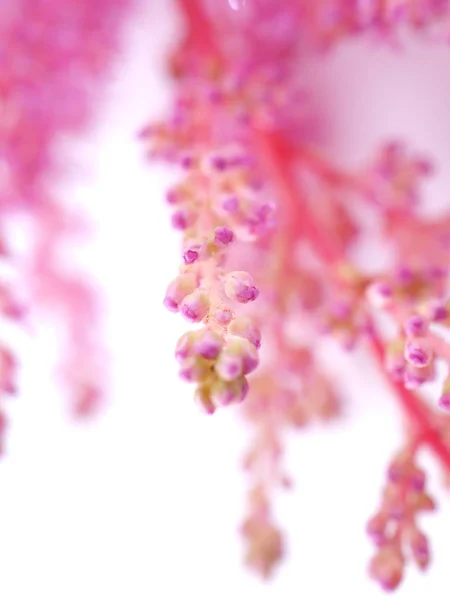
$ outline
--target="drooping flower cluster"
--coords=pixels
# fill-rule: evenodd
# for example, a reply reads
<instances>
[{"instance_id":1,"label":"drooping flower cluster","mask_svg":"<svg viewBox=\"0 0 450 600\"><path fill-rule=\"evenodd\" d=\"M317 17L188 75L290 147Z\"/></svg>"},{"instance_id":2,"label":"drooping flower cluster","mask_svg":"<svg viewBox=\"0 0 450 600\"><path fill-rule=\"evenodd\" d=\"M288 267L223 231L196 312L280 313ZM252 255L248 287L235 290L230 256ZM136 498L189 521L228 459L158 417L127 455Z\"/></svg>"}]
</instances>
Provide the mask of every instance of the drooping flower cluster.
<instances>
[{"instance_id":1,"label":"drooping flower cluster","mask_svg":"<svg viewBox=\"0 0 450 600\"><path fill-rule=\"evenodd\" d=\"M79 414L90 413L98 404L103 388L103 351L98 329L100 314L97 298L88 282L61 260L62 245L84 231L79 215L59 202L56 192L57 185L67 173L61 145L61 140L85 130L93 115L92 101L107 73L108 66L117 50L123 19L132 4L129 0L64 0L16 0L0 4L0 260L15 276L0 280L0 325L2 329L0 340L0 438L5 428L3 396L16 391L16 358L4 339L4 322L44 313L59 320L63 346L60 376L70 395L73 410ZM30 232L26 254L13 261L8 237L17 216ZM16 282L26 300L19 303Z\"/></svg>"},{"instance_id":2,"label":"drooping flower cluster","mask_svg":"<svg viewBox=\"0 0 450 600\"><path fill-rule=\"evenodd\" d=\"M283 464L284 432L338 416L342 403L319 360L316 341L320 335L334 338L347 352L363 342L373 352L409 422L403 451L391 463L381 506L367 528L379 549L370 565L371 575L386 589L394 589L402 579L407 555L423 570L429 565L428 540L416 524L417 514L435 506L425 490L425 475L417 463L419 448L429 446L448 476L450 472L450 420L440 408L450 409L450 348L444 337L450 323L449 262L450 256L450 216L426 220L421 210L422 180L433 173L428 160L410 154L402 142L387 142L360 170L350 173L324 159L314 139L314 121L319 115L302 76L302 66L312 54L330 49L349 36L371 36L383 43L397 43L406 29L448 35L450 0L177 0L185 22L185 35L169 59L169 70L178 83L171 117L145 127L141 136L151 159L166 160L181 173L180 181L166 194L173 227L183 235L179 272L168 285L163 304L193 326L175 345L181 378L195 385L195 399L206 413L237 403L252 435L243 463L249 482L247 510L242 529L248 565L264 577L271 576L286 550L272 502L275 490L292 486ZM117 48L120 26L132 0L18 0L0 3L0 261L14 268L9 252L8 231L16 216L25 217L31 232L30 248L13 277L0 279L0 451L6 424L3 399L17 390L17 358L2 336L5 321L22 322L29 312L43 310L61 320L64 346L61 374L73 397L75 412L86 415L97 406L103 387L103 352L98 338L99 304L89 285L58 259L62 244L85 230L79 216L60 204L53 186L67 173L58 141L83 130L93 113L92 99ZM378 226L378 238L389 251L388 265L359 265L351 253L367 230L367 223L358 216L357 204L367 207ZM412 391L437 378L440 363L448 368L439 397L432 408Z\"/></svg>"},{"instance_id":3,"label":"drooping flower cluster","mask_svg":"<svg viewBox=\"0 0 450 600\"><path fill-rule=\"evenodd\" d=\"M402 580L407 555L422 570L427 569L430 559L430 553L428 540L424 533L417 526L417 516L422 512L435 510L435 505L433 500L426 491L426 473L415 464L415 452L413 448L407 448L394 459L388 468L388 482L384 490L381 508L369 521L367 525L367 533L377 547L377 551L370 564L371 575L377 580L386 591L394 590Z\"/></svg>"},{"instance_id":4,"label":"drooping flower cluster","mask_svg":"<svg viewBox=\"0 0 450 600\"><path fill-rule=\"evenodd\" d=\"M450 469L447 418L411 392L437 377L436 363L450 361L450 350L438 329L449 325L450 218L433 221L422 216L421 182L432 174L432 165L421 156L411 155L402 142L388 142L359 170L350 174L324 159L314 140L310 117L315 111L301 82L301 60L349 35L381 35L384 40L396 40L404 28L444 30L449 16L448 1L349 2L253 0L220 4L202 0L178 0L186 22L186 35L169 62L178 84L174 110L169 120L146 127L143 133L151 157L166 160L183 170L182 180L168 195L173 227L183 232L182 263L179 276L169 285L164 304L202 327L183 336L175 349L182 377L197 384L196 398L207 412L237 401L253 436L243 464L250 481L247 514L241 531L247 547L246 564L267 578L284 555L284 542L273 511L272 496L277 487L288 488L292 484L282 465L284 430L300 428L317 418L325 420L339 415L340 403L316 354L317 335L333 336L347 352L362 342L372 349L410 422L404 453L392 462L382 506L368 528L380 548L369 570L385 589L394 589L402 579L406 550L422 570L429 565L427 540L414 523L416 514L433 506L424 489L425 475L415 463L419 446L430 446L446 472ZM364 268L350 258L367 228L355 207L360 204L373 215L379 240L389 251L388 266L380 267L366 259ZM443 383L440 407L450 407L450 376ZM263 339L261 362L256 355Z\"/></svg>"}]
</instances>

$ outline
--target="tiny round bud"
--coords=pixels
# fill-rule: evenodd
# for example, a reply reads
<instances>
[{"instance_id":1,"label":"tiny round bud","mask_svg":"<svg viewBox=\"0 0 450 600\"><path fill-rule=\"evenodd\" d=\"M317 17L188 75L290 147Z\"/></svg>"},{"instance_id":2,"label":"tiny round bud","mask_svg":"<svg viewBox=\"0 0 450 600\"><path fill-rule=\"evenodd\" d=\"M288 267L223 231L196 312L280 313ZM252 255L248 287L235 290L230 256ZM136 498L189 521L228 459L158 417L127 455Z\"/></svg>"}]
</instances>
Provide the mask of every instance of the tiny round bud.
<instances>
[{"instance_id":1,"label":"tiny round bud","mask_svg":"<svg viewBox=\"0 0 450 600\"><path fill-rule=\"evenodd\" d=\"M222 208L225 212L232 213L232 214L237 212L239 208L239 201L237 197L235 196L228 196L223 199L221 204Z\"/></svg>"},{"instance_id":2,"label":"tiny round bud","mask_svg":"<svg viewBox=\"0 0 450 600\"><path fill-rule=\"evenodd\" d=\"M386 534L387 520L386 516L381 513L377 513L367 522L366 529L366 533L375 544L380 547L386 542Z\"/></svg>"},{"instance_id":3,"label":"tiny round bud","mask_svg":"<svg viewBox=\"0 0 450 600\"><path fill-rule=\"evenodd\" d=\"M179 374L181 378L188 382L200 382L206 379L209 375L211 371L210 366L206 361L200 358L194 357L189 357L181 363Z\"/></svg>"},{"instance_id":4,"label":"tiny round bud","mask_svg":"<svg viewBox=\"0 0 450 600\"><path fill-rule=\"evenodd\" d=\"M179 309L179 305L185 297L193 292L197 288L196 276L192 273L185 273L180 275L174 280L168 286L164 300L164 305L173 312L177 312Z\"/></svg>"},{"instance_id":5,"label":"tiny round bud","mask_svg":"<svg viewBox=\"0 0 450 600\"><path fill-rule=\"evenodd\" d=\"M259 291L254 285L252 277L246 271L235 271L227 274L225 281L225 294L231 299L241 303L247 303L256 300L259 295Z\"/></svg>"},{"instance_id":6,"label":"tiny round bud","mask_svg":"<svg viewBox=\"0 0 450 600\"><path fill-rule=\"evenodd\" d=\"M428 301L424 306L424 313L427 318L431 321L436 322L445 321L449 316L449 311L447 306L441 302L437 301Z\"/></svg>"},{"instance_id":7,"label":"tiny round bud","mask_svg":"<svg viewBox=\"0 0 450 600\"><path fill-rule=\"evenodd\" d=\"M176 345L175 352L175 356L178 361L182 361L192 354L192 350L193 344L195 340L196 334L193 332L189 332L182 335L179 339Z\"/></svg>"},{"instance_id":8,"label":"tiny round bud","mask_svg":"<svg viewBox=\"0 0 450 600\"><path fill-rule=\"evenodd\" d=\"M220 325L225 327L228 326L233 319L233 312L228 308L220 308L216 310L214 315L216 322Z\"/></svg>"},{"instance_id":9,"label":"tiny round bud","mask_svg":"<svg viewBox=\"0 0 450 600\"><path fill-rule=\"evenodd\" d=\"M226 381L232 381L242 375L246 375L255 370L259 363L258 353L255 347L248 340L234 336L230 336L225 347L220 354L215 365L215 369L220 378Z\"/></svg>"},{"instance_id":10,"label":"tiny round bud","mask_svg":"<svg viewBox=\"0 0 450 600\"><path fill-rule=\"evenodd\" d=\"M405 331L408 337L412 337L416 338L425 336L428 331L428 324L427 320L422 317L423 316L415 315L408 319L405 325Z\"/></svg>"},{"instance_id":11,"label":"tiny round bud","mask_svg":"<svg viewBox=\"0 0 450 600\"><path fill-rule=\"evenodd\" d=\"M410 541L410 545L412 553L414 560L417 565L421 570L425 570L428 566L430 561L430 553L428 540L424 534L416 529L413 530Z\"/></svg>"},{"instance_id":12,"label":"tiny round bud","mask_svg":"<svg viewBox=\"0 0 450 600\"><path fill-rule=\"evenodd\" d=\"M435 375L435 371L433 365L433 363L429 363L426 367L415 367L410 364L408 364L405 370L404 375L404 384L406 388L411 390L415 389L428 382L432 380Z\"/></svg>"},{"instance_id":13,"label":"tiny round bud","mask_svg":"<svg viewBox=\"0 0 450 600\"><path fill-rule=\"evenodd\" d=\"M196 216L194 212L185 208L181 208L173 213L171 217L171 223L174 228L175 229L183 231L192 226L196 220Z\"/></svg>"},{"instance_id":14,"label":"tiny round bud","mask_svg":"<svg viewBox=\"0 0 450 600\"><path fill-rule=\"evenodd\" d=\"M402 580L404 567L404 560L399 550L391 546L383 546L373 558L370 563L369 568L370 573L373 578L378 581L382 588L387 591L392 591L396 589Z\"/></svg>"},{"instance_id":15,"label":"tiny round bud","mask_svg":"<svg viewBox=\"0 0 450 600\"><path fill-rule=\"evenodd\" d=\"M416 337L406 343L404 355L405 359L412 365L417 368L423 368L430 364L433 354L428 340L423 337Z\"/></svg>"},{"instance_id":16,"label":"tiny round bud","mask_svg":"<svg viewBox=\"0 0 450 600\"><path fill-rule=\"evenodd\" d=\"M189 248L185 251L183 256L184 262L187 265L192 264L198 260L200 247L198 246L194 246L190 248Z\"/></svg>"},{"instance_id":17,"label":"tiny round bud","mask_svg":"<svg viewBox=\"0 0 450 600\"><path fill-rule=\"evenodd\" d=\"M257 348L260 348L261 344L261 333L254 323L252 319L246 316L239 316L232 321L230 325L228 330L230 334L247 339Z\"/></svg>"},{"instance_id":18,"label":"tiny round bud","mask_svg":"<svg viewBox=\"0 0 450 600\"><path fill-rule=\"evenodd\" d=\"M210 301L207 294L204 290L198 289L193 292L184 298L180 306L181 313L189 322L200 322L205 318L208 313L210 305Z\"/></svg>"},{"instance_id":19,"label":"tiny round bud","mask_svg":"<svg viewBox=\"0 0 450 600\"><path fill-rule=\"evenodd\" d=\"M231 381L217 380L211 387L211 397L212 401L215 406L225 406L234 403L239 403L244 400L248 392L249 387L246 378L243 376Z\"/></svg>"},{"instance_id":20,"label":"tiny round bud","mask_svg":"<svg viewBox=\"0 0 450 600\"><path fill-rule=\"evenodd\" d=\"M223 340L220 335L209 329L205 329L199 332L196 340L193 345L193 352L197 355L205 359L211 360L215 360L221 351L223 344Z\"/></svg>"},{"instance_id":21,"label":"tiny round bud","mask_svg":"<svg viewBox=\"0 0 450 600\"><path fill-rule=\"evenodd\" d=\"M233 242L235 238L233 231L229 228L225 226L215 229L214 236L214 241L226 246Z\"/></svg>"}]
</instances>

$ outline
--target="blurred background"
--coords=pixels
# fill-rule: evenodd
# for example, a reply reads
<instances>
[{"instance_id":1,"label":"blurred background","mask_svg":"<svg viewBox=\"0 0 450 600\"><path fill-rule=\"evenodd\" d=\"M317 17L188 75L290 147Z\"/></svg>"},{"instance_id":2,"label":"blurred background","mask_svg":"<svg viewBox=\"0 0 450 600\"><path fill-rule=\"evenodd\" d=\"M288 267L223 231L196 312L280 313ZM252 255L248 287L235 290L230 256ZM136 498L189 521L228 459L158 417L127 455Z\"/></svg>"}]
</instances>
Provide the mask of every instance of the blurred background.
<instances>
[{"instance_id":1,"label":"blurred background","mask_svg":"<svg viewBox=\"0 0 450 600\"><path fill-rule=\"evenodd\" d=\"M247 435L235 412L224 410L210 418L199 413L188 386L178 381L173 349L186 324L161 306L165 287L179 266L178 237L170 228L163 195L172 175L165 170L147 164L135 133L151 118L164 114L172 95L164 68L166 49L176 41L180 24L171 1L142 2L127 28L123 48L99 111L98 127L77 144L73 179L61 193L84 206L94 224L95 240L79 257L99 282L107 302L105 316L112 363L110 405L91 423L74 423L66 412L63 397L51 378L55 347L51 334L19 338L23 358L22 392L9 408L11 419L8 454L0 468L0 590L4 600L98 600L102 599L163 600L185 598L225 600L231 596L261 599L381 598L382 594L365 573L372 549L364 534L366 520L377 507L388 460L401 443L402 421L389 390L363 353L342 357L331 344L323 346L337 383L347 399L341 423L309 430L287 441L287 463L296 484L294 492L278 499L277 518L288 536L288 557L274 581L265 586L242 568L242 550L237 529L243 513L245 482L240 470L240 458ZM426 190L431 211L450 202L450 117L450 48L431 39L405 42L403 50L379 47L367 40L345 42L334 52L307 65L306 85L320 103L329 149L343 164L356 165L369 156L378 142L399 137L435 160L439 171ZM412 568L396 597L402 600L429 597L444 600L450 592L450 503L432 460L424 454L440 506L438 515L427 516L424 530L430 534L434 557L429 573L423 577Z\"/></svg>"}]
</instances>

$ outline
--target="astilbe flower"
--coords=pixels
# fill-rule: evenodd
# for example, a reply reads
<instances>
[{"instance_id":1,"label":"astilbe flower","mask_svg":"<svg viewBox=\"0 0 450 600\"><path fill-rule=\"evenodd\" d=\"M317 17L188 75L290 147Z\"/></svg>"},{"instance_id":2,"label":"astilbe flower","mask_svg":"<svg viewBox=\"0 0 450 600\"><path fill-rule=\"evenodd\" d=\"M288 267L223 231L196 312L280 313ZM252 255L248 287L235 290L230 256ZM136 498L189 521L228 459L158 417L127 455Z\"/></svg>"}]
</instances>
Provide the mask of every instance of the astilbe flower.
<instances>
[{"instance_id":1,"label":"astilbe flower","mask_svg":"<svg viewBox=\"0 0 450 600\"><path fill-rule=\"evenodd\" d=\"M325 160L314 140L315 106L300 65L315 53L328 51L349 36L369 36L384 44L399 44L404 30L431 31L445 40L450 20L449 0L177 0L185 23L184 36L169 58L169 69L177 84L173 109L168 119L144 127L140 135L150 159L168 161L180 174L179 182L166 193L173 227L183 234L179 272L168 285L163 304L193 325L175 345L181 377L195 386L194 397L206 414L236 403L252 434L243 462L249 481L247 508L241 530L246 546L246 563L264 577L271 577L286 548L272 505L275 490L293 485L283 465L284 435L290 429L301 429L316 420L328 421L340 414L341 399L317 356L317 336L332 336L348 352L361 342L370 346L409 421L402 450L392 461L380 508L367 526L377 548L369 572L387 590L400 584L408 556L422 569L428 567L430 552L425 534L418 527L416 515L435 506L426 489L426 475L418 464L420 448L429 446L448 476L450 469L450 419L442 409L450 410L450 372L445 377L440 396L432 407L412 391L435 379L439 363L449 367L450 351L443 332L450 324L449 273L450 215L438 220L425 219L421 210L421 182L432 174L432 165L398 141L389 141L353 173ZM94 100L118 47L122 23L132 0L18 0L0 4L0 261L14 272L0 278L0 450L6 425L3 399L17 390L17 357L3 336L5 321L22 324L41 311L56 317L63 333L62 374L78 414L91 413L102 397L104 354L99 336L100 303L87 282L59 259L66 242L86 231L82 217L59 201L55 186L68 174L59 141L84 130L95 111ZM367 260L364 270L352 259L354 246L367 232L367 222L358 217L357 205L364 205L378 224L379 237L390 249L389 265L380 272ZM8 239L18 216L32 232L26 256L14 257Z\"/></svg>"},{"instance_id":2,"label":"astilbe flower","mask_svg":"<svg viewBox=\"0 0 450 600\"><path fill-rule=\"evenodd\" d=\"M347 352L362 342L371 348L411 425L405 433L404 449L391 463L381 507L368 524L368 532L378 548L368 570L386 591L398 587L409 555L421 570L429 565L428 539L416 524L416 514L435 507L425 488L425 473L417 464L419 449L428 445L447 474L450 467L448 419L438 406L450 409L450 374L432 408L412 391L437 377L436 364L450 361L450 350L440 332L450 324L449 273L450 217L428 220L421 210L421 184L434 170L426 158L412 153L401 140L388 141L358 170L350 173L326 160L315 142L310 118L315 110L303 85L299 59L328 49L347 36L376 36L383 43L397 43L405 29L437 31L444 43L450 17L448 1L381 0L372 2L285 0L224 1L178 0L185 24L184 38L170 56L169 69L177 83L173 112L168 119L149 125L140 133L150 158L168 161L180 171L180 181L167 195L174 228L183 232L180 273L168 286L164 302L167 308L202 326L181 337L175 349L182 377L196 386L195 398L210 415L225 405L237 403L253 434L243 462L250 483L246 516L241 530L246 546L246 563L264 577L271 576L284 553L284 541L273 511L272 497L277 487L289 488L292 483L283 466L283 433L290 428L299 429L316 419L325 420L338 416L341 401L316 355L317 335L333 336ZM378 224L378 236L389 249L389 266L381 271L367 259L365 269L352 259L354 247L367 231L367 224L353 208L364 205Z\"/></svg>"},{"instance_id":3,"label":"astilbe flower","mask_svg":"<svg viewBox=\"0 0 450 600\"><path fill-rule=\"evenodd\" d=\"M17 360L12 349L6 346L3 323L7 320L23 321L38 314L45 314L58 321L63 347L59 374L70 395L73 409L77 414L88 414L97 407L102 396L104 360L102 344L99 338L100 309L97 297L88 281L61 259L67 242L84 234L86 228L80 215L59 201L55 185L69 175L61 144L62 139L82 132L91 121L94 114L93 97L100 90L118 46L125 15L132 4L129 0L64 0L16 0L0 4L0 261L14 272L14 276L0 281L0 322L2 329L0 340L0 435L4 432L6 420L3 410L3 397L17 390ZM26 255L14 256L9 243L9 234L17 222L25 224L30 235Z\"/></svg>"}]
</instances>

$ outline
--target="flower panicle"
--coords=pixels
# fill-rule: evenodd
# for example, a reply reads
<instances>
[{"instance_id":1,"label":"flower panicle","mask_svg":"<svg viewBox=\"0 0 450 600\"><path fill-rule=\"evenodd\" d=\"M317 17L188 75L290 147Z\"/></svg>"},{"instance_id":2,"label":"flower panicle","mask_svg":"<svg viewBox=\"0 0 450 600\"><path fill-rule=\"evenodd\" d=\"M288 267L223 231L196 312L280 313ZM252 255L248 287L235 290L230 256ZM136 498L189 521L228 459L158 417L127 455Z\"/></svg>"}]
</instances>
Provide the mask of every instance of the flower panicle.
<instances>
[{"instance_id":1,"label":"flower panicle","mask_svg":"<svg viewBox=\"0 0 450 600\"><path fill-rule=\"evenodd\" d=\"M430 551L428 539L417 524L418 516L423 512L433 511L435 507L435 502L426 490L426 474L416 463L415 453L408 448L397 455L388 467L387 483L383 492L381 507L369 521L367 525L367 533L377 548L376 552L370 563L369 568L370 575L377 581L384 590L391 591L397 588L403 579L406 562L408 558L421 570L426 570L430 561Z\"/></svg>"}]
</instances>

